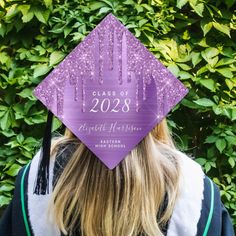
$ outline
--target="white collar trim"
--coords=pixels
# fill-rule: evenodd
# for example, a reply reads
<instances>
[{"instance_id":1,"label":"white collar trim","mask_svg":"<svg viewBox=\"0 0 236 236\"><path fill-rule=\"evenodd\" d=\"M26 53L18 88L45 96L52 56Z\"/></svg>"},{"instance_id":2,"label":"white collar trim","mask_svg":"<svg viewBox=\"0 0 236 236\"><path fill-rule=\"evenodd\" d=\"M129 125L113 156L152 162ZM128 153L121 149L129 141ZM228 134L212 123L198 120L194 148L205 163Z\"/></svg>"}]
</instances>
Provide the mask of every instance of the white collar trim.
<instances>
[{"instance_id":1,"label":"white collar trim","mask_svg":"<svg viewBox=\"0 0 236 236\"><path fill-rule=\"evenodd\" d=\"M46 195L39 195L33 194L34 190L34 186L35 180L37 176L38 164L39 163L40 151L35 155L35 156L32 161L30 167L28 181L28 208L29 220L32 228L33 234L33 235L38 236L46 235L49 236L59 236L61 235L59 230L56 226L52 221L48 215L48 207L49 201L51 194ZM54 158L51 158L50 162L49 183L49 192L51 193L52 189L53 165L54 167Z\"/></svg>"},{"instance_id":2,"label":"white collar trim","mask_svg":"<svg viewBox=\"0 0 236 236\"><path fill-rule=\"evenodd\" d=\"M169 227L168 226L167 236L195 236L197 233L197 225L200 218L202 205L204 185L204 174L201 168L201 166L191 159L191 158L179 151L177 151L180 157L179 161L180 161L181 174L180 189L180 194L175 206L174 211L170 220Z\"/></svg>"}]
</instances>

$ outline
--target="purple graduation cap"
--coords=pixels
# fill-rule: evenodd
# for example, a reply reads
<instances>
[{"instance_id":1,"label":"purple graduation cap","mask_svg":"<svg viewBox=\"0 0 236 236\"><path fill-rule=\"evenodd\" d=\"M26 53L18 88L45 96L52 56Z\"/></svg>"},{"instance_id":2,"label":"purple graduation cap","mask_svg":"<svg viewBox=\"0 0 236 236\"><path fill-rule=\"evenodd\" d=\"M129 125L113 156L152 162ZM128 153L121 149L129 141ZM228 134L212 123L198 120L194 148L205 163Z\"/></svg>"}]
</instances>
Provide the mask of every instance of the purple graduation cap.
<instances>
[{"instance_id":1,"label":"purple graduation cap","mask_svg":"<svg viewBox=\"0 0 236 236\"><path fill-rule=\"evenodd\" d=\"M154 56L121 22L110 13L90 33L39 85L34 89L34 95L67 127L110 169L114 169L138 143L162 120L175 105L181 101L188 91L186 87L158 60Z\"/></svg>"}]
</instances>

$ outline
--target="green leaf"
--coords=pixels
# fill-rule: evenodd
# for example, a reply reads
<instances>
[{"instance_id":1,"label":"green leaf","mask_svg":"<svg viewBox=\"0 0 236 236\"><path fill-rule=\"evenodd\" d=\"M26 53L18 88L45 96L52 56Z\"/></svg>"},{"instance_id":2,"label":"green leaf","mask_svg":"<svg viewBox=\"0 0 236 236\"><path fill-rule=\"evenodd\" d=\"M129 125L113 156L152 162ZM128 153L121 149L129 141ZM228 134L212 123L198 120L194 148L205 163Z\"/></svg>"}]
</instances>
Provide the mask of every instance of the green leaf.
<instances>
[{"instance_id":1,"label":"green leaf","mask_svg":"<svg viewBox=\"0 0 236 236\"><path fill-rule=\"evenodd\" d=\"M211 100L207 98L202 98L200 99L199 99L195 101L192 101L195 103L201 106L206 107L210 107L216 104Z\"/></svg>"},{"instance_id":2,"label":"green leaf","mask_svg":"<svg viewBox=\"0 0 236 236\"><path fill-rule=\"evenodd\" d=\"M178 66L182 68L182 69L187 71L192 69L191 68L189 65L181 63L178 63Z\"/></svg>"},{"instance_id":3,"label":"green leaf","mask_svg":"<svg viewBox=\"0 0 236 236\"><path fill-rule=\"evenodd\" d=\"M217 148L220 152L221 154L222 152L226 147L226 143L225 139L218 139L216 142L216 146Z\"/></svg>"},{"instance_id":4,"label":"green leaf","mask_svg":"<svg viewBox=\"0 0 236 236\"><path fill-rule=\"evenodd\" d=\"M217 69L216 71L220 73L222 75L227 78L233 78L233 74L229 68L223 68L221 69Z\"/></svg>"},{"instance_id":5,"label":"green leaf","mask_svg":"<svg viewBox=\"0 0 236 236\"><path fill-rule=\"evenodd\" d=\"M105 2L108 6L113 7L114 2L116 4L118 3L116 2L115 2L108 0L103 0L101 1Z\"/></svg>"},{"instance_id":6,"label":"green leaf","mask_svg":"<svg viewBox=\"0 0 236 236\"><path fill-rule=\"evenodd\" d=\"M170 63L172 64L169 64L167 68L177 77L179 72L180 71L178 67L175 63Z\"/></svg>"},{"instance_id":7,"label":"green leaf","mask_svg":"<svg viewBox=\"0 0 236 236\"><path fill-rule=\"evenodd\" d=\"M232 110L230 108L224 107L223 110L222 114L229 118L230 119L232 119L232 112L231 114Z\"/></svg>"},{"instance_id":8,"label":"green leaf","mask_svg":"<svg viewBox=\"0 0 236 236\"><path fill-rule=\"evenodd\" d=\"M143 3L144 4L140 4L151 13L154 13L154 9L151 5Z\"/></svg>"},{"instance_id":9,"label":"green leaf","mask_svg":"<svg viewBox=\"0 0 236 236\"><path fill-rule=\"evenodd\" d=\"M34 16L34 14L30 9L30 5L22 4L24 5L20 5L18 8L22 13L22 19L23 23L27 23L27 22L31 21Z\"/></svg>"},{"instance_id":10,"label":"green leaf","mask_svg":"<svg viewBox=\"0 0 236 236\"><path fill-rule=\"evenodd\" d=\"M14 189L16 187L13 185L7 184L3 184L0 188L0 192L8 192Z\"/></svg>"},{"instance_id":11,"label":"green leaf","mask_svg":"<svg viewBox=\"0 0 236 236\"><path fill-rule=\"evenodd\" d=\"M11 199L10 197L7 197L3 195L1 196L0 197L0 207L2 207L9 204Z\"/></svg>"},{"instance_id":12,"label":"green leaf","mask_svg":"<svg viewBox=\"0 0 236 236\"><path fill-rule=\"evenodd\" d=\"M65 56L65 54L63 52L59 51L55 51L50 55L49 62L49 66L53 66L57 64L62 61Z\"/></svg>"},{"instance_id":13,"label":"green leaf","mask_svg":"<svg viewBox=\"0 0 236 236\"><path fill-rule=\"evenodd\" d=\"M204 8L204 4L202 3L200 3L196 5L192 4L190 4L195 11L199 16L203 17L202 13L203 13Z\"/></svg>"},{"instance_id":14,"label":"green leaf","mask_svg":"<svg viewBox=\"0 0 236 236\"><path fill-rule=\"evenodd\" d=\"M32 92L33 88L27 88L23 89L20 93L17 93L20 97L27 98L33 101L36 100L34 96L33 97Z\"/></svg>"},{"instance_id":15,"label":"green leaf","mask_svg":"<svg viewBox=\"0 0 236 236\"><path fill-rule=\"evenodd\" d=\"M228 160L228 162L231 166L233 169L235 165L235 161L231 156Z\"/></svg>"},{"instance_id":16,"label":"green leaf","mask_svg":"<svg viewBox=\"0 0 236 236\"><path fill-rule=\"evenodd\" d=\"M192 77L193 76L189 73L185 71L180 71L178 74L178 75L181 79L182 80L188 79Z\"/></svg>"},{"instance_id":17,"label":"green leaf","mask_svg":"<svg viewBox=\"0 0 236 236\"><path fill-rule=\"evenodd\" d=\"M223 33L227 35L231 38L230 32L230 28L226 25L221 24L217 22L213 22L213 24L214 28Z\"/></svg>"},{"instance_id":18,"label":"green leaf","mask_svg":"<svg viewBox=\"0 0 236 236\"><path fill-rule=\"evenodd\" d=\"M11 129L7 130L0 132L5 136L9 138L10 137L14 136L15 134L13 130Z\"/></svg>"},{"instance_id":19,"label":"green leaf","mask_svg":"<svg viewBox=\"0 0 236 236\"><path fill-rule=\"evenodd\" d=\"M223 58L221 59L220 59L216 65L216 67L218 67L232 64L236 61L235 60L230 58ZM233 55L233 52L231 52L231 55Z\"/></svg>"},{"instance_id":20,"label":"green leaf","mask_svg":"<svg viewBox=\"0 0 236 236\"><path fill-rule=\"evenodd\" d=\"M73 29L72 27L65 27L63 33L64 31L64 36L65 38L70 34Z\"/></svg>"},{"instance_id":21,"label":"green leaf","mask_svg":"<svg viewBox=\"0 0 236 236\"><path fill-rule=\"evenodd\" d=\"M44 0L45 6L48 7L52 6L52 0Z\"/></svg>"},{"instance_id":22,"label":"green leaf","mask_svg":"<svg viewBox=\"0 0 236 236\"><path fill-rule=\"evenodd\" d=\"M135 28L134 27L135 35L138 39L139 36L140 38L141 32L139 29Z\"/></svg>"},{"instance_id":23,"label":"green leaf","mask_svg":"<svg viewBox=\"0 0 236 236\"><path fill-rule=\"evenodd\" d=\"M210 47L206 49L206 50L201 53L203 57L207 62L209 58L210 59L218 55L219 54L219 50L218 49L213 47Z\"/></svg>"},{"instance_id":24,"label":"green leaf","mask_svg":"<svg viewBox=\"0 0 236 236\"><path fill-rule=\"evenodd\" d=\"M18 6L17 4L13 4L8 8L6 9L6 13L7 12L5 16L5 20L9 23L11 19L15 17L19 12L19 10L17 6Z\"/></svg>"},{"instance_id":25,"label":"green leaf","mask_svg":"<svg viewBox=\"0 0 236 236\"><path fill-rule=\"evenodd\" d=\"M209 89L210 91L215 92L216 90L216 84L214 80L212 79L200 79L199 83L200 81L200 85L201 84L205 87Z\"/></svg>"},{"instance_id":26,"label":"green leaf","mask_svg":"<svg viewBox=\"0 0 236 236\"><path fill-rule=\"evenodd\" d=\"M124 3L122 4L130 5L134 5L136 3L132 0L127 0L121 3Z\"/></svg>"},{"instance_id":27,"label":"green leaf","mask_svg":"<svg viewBox=\"0 0 236 236\"><path fill-rule=\"evenodd\" d=\"M109 12L110 10L111 12L111 8L109 7L104 7L100 8L100 9L98 13L98 15L104 14Z\"/></svg>"},{"instance_id":28,"label":"green leaf","mask_svg":"<svg viewBox=\"0 0 236 236\"><path fill-rule=\"evenodd\" d=\"M145 32L143 32L144 34L148 39L152 44L154 40L154 35L151 33L143 31Z\"/></svg>"},{"instance_id":29,"label":"green leaf","mask_svg":"<svg viewBox=\"0 0 236 236\"><path fill-rule=\"evenodd\" d=\"M26 23L32 20L34 16L33 12L30 12L26 13L26 14L22 16L22 19L23 23Z\"/></svg>"},{"instance_id":30,"label":"green leaf","mask_svg":"<svg viewBox=\"0 0 236 236\"><path fill-rule=\"evenodd\" d=\"M36 65L34 68L34 75L33 73L34 78L36 78L40 76L44 75L49 72L51 68L46 64L38 64L40 65Z\"/></svg>"},{"instance_id":31,"label":"green leaf","mask_svg":"<svg viewBox=\"0 0 236 236\"><path fill-rule=\"evenodd\" d=\"M5 34L7 30L5 25L4 24L0 22L0 35L3 37Z\"/></svg>"},{"instance_id":32,"label":"green leaf","mask_svg":"<svg viewBox=\"0 0 236 236\"><path fill-rule=\"evenodd\" d=\"M199 107L200 106L196 104L191 101L184 98L181 102L181 104L189 108L194 109L198 109Z\"/></svg>"},{"instance_id":33,"label":"green leaf","mask_svg":"<svg viewBox=\"0 0 236 236\"><path fill-rule=\"evenodd\" d=\"M205 158L195 158L197 159L193 159L202 166L204 166L207 161Z\"/></svg>"},{"instance_id":34,"label":"green leaf","mask_svg":"<svg viewBox=\"0 0 236 236\"><path fill-rule=\"evenodd\" d=\"M211 168L212 167L210 163L208 162L207 162L204 167L207 174L207 171L208 173Z\"/></svg>"},{"instance_id":35,"label":"green leaf","mask_svg":"<svg viewBox=\"0 0 236 236\"><path fill-rule=\"evenodd\" d=\"M232 109L232 121L236 120L236 107L235 107L233 108Z\"/></svg>"},{"instance_id":36,"label":"green leaf","mask_svg":"<svg viewBox=\"0 0 236 236\"><path fill-rule=\"evenodd\" d=\"M59 119L55 118L53 120L52 132L56 131L56 130L62 126L62 123Z\"/></svg>"},{"instance_id":37,"label":"green leaf","mask_svg":"<svg viewBox=\"0 0 236 236\"><path fill-rule=\"evenodd\" d=\"M92 11L96 10L105 6L107 6L107 4L103 2L91 2L90 4L89 2L89 7L91 10Z\"/></svg>"},{"instance_id":38,"label":"green leaf","mask_svg":"<svg viewBox=\"0 0 236 236\"><path fill-rule=\"evenodd\" d=\"M211 29L213 25L212 22L207 22L209 23L202 21L201 22L201 27L205 37L206 35Z\"/></svg>"},{"instance_id":39,"label":"green leaf","mask_svg":"<svg viewBox=\"0 0 236 236\"><path fill-rule=\"evenodd\" d=\"M36 8L33 9L34 14L39 21L45 24L47 24L48 19L50 14L50 11L48 10L43 10Z\"/></svg>"},{"instance_id":40,"label":"green leaf","mask_svg":"<svg viewBox=\"0 0 236 236\"><path fill-rule=\"evenodd\" d=\"M202 38L198 43L198 45L205 48L209 47L207 40L206 42L206 37Z\"/></svg>"},{"instance_id":41,"label":"green leaf","mask_svg":"<svg viewBox=\"0 0 236 236\"><path fill-rule=\"evenodd\" d=\"M228 144L230 145L234 145L236 142L236 135L235 137L233 133L233 136L225 136L225 140L226 139Z\"/></svg>"},{"instance_id":42,"label":"green leaf","mask_svg":"<svg viewBox=\"0 0 236 236\"><path fill-rule=\"evenodd\" d=\"M5 52L0 52L0 63L3 64L7 64L8 61L11 60L9 55Z\"/></svg>"},{"instance_id":43,"label":"green leaf","mask_svg":"<svg viewBox=\"0 0 236 236\"><path fill-rule=\"evenodd\" d=\"M11 176L16 176L21 168L21 166L17 164L13 164L8 170L9 171L4 172L7 174Z\"/></svg>"},{"instance_id":44,"label":"green leaf","mask_svg":"<svg viewBox=\"0 0 236 236\"><path fill-rule=\"evenodd\" d=\"M143 7L141 5L135 4L135 8L138 14L142 12L143 12Z\"/></svg>"},{"instance_id":45,"label":"green leaf","mask_svg":"<svg viewBox=\"0 0 236 236\"><path fill-rule=\"evenodd\" d=\"M216 115L218 115L222 114L222 107L218 106L214 107L213 106L213 110Z\"/></svg>"},{"instance_id":46,"label":"green leaf","mask_svg":"<svg viewBox=\"0 0 236 236\"><path fill-rule=\"evenodd\" d=\"M21 133L19 134L18 134L16 138L18 143L20 144L23 143L24 139L24 137L22 133Z\"/></svg>"},{"instance_id":47,"label":"green leaf","mask_svg":"<svg viewBox=\"0 0 236 236\"><path fill-rule=\"evenodd\" d=\"M6 106L0 105L0 111L5 111L5 113L8 109L8 107Z\"/></svg>"},{"instance_id":48,"label":"green leaf","mask_svg":"<svg viewBox=\"0 0 236 236\"><path fill-rule=\"evenodd\" d=\"M27 101L24 105L24 110L27 114L28 113L31 107L35 104L36 100L31 100Z\"/></svg>"},{"instance_id":49,"label":"green leaf","mask_svg":"<svg viewBox=\"0 0 236 236\"><path fill-rule=\"evenodd\" d=\"M149 21L146 19L141 19L139 22L139 27L141 27Z\"/></svg>"},{"instance_id":50,"label":"green leaf","mask_svg":"<svg viewBox=\"0 0 236 236\"><path fill-rule=\"evenodd\" d=\"M177 0L177 5L176 6L180 9L185 5L187 5L185 4L189 1L187 0Z\"/></svg>"},{"instance_id":51,"label":"green leaf","mask_svg":"<svg viewBox=\"0 0 236 236\"><path fill-rule=\"evenodd\" d=\"M198 52L193 52L191 53L192 63L194 67L202 60L201 54Z\"/></svg>"},{"instance_id":52,"label":"green leaf","mask_svg":"<svg viewBox=\"0 0 236 236\"><path fill-rule=\"evenodd\" d=\"M28 137L24 140L24 144L30 144L34 146L39 142L34 138L32 137Z\"/></svg>"},{"instance_id":53,"label":"green leaf","mask_svg":"<svg viewBox=\"0 0 236 236\"><path fill-rule=\"evenodd\" d=\"M215 143L218 138L219 137L215 136L211 135L212 136L208 136L205 141L205 143Z\"/></svg>"},{"instance_id":54,"label":"green leaf","mask_svg":"<svg viewBox=\"0 0 236 236\"><path fill-rule=\"evenodd\" d=\"M235 83L229 79L227 79L225 80L226 84L231 91L235 85L236 87L236 83Z\"/></svg>"},{"instance_id":55,"label":"green leaf","mask_svg":"<svg viewBox=\"0 0 236 236\"><path fill-rule=\"evenodd\" d=\"M0 120L0 126L2 130L6 130L10 127L11 123L10 117L9 113L10 114L9 110L7 110L4 115Z\"/></svg>"}]
</instances>

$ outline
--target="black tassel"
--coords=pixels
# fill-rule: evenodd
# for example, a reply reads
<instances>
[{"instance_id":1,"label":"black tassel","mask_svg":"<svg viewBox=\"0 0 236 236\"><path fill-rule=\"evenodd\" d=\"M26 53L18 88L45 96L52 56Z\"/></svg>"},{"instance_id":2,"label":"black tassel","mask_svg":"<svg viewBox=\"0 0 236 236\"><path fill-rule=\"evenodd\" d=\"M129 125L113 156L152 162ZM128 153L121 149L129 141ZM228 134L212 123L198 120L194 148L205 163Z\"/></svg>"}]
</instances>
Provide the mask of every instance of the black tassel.
<instances>
[{"instance_id":1,"label":"black tassel","mask_svg":"<svg viewBox=\"0 0 236 236\"><path fill-rule=\"evenodd\" d=\"M41 154L38 168L37 179L36 178L34 193L38 195L45 195L49 193L49 170L50 158L51 142L51 138L53 114L51 111L48 111L47 123L46 124L44 136L43 138Z\"/></svg>"}]
</instances>

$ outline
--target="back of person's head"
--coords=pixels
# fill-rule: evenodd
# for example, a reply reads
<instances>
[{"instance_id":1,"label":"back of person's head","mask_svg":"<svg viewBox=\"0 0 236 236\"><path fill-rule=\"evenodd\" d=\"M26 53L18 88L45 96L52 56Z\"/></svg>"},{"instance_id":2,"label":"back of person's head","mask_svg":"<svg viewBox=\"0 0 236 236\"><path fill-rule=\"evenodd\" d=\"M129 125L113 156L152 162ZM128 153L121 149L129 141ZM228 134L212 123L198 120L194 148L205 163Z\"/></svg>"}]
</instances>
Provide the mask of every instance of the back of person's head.
<instances>
[{"instance_id":1,"label":"back of person's head","mask_svg":"<svg viewBox=\"0 0 236 236\"><path fill-rule=\"evenodd\" d=\"M55 220L60 230L65 234L71 235L79 227L84 236L135 236L139 235L158 236L163 236L162 229L171 217L175 203L178 194L179 176L178 154L172 140L167 127L165 118L150 132L146 136L121 162L118 166L111 170L106 167L92 152L67 129L64 136L55 141L53 148L55 153L61 144L75 143L76 147L58 180L57 181L54 189L51 207L53 211Z\"/></svg>"}]
</instances>

